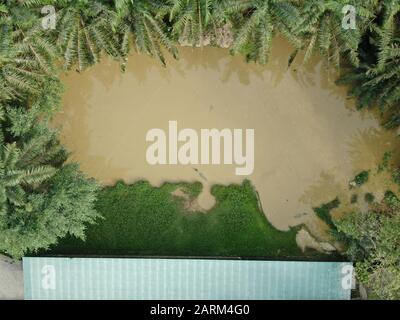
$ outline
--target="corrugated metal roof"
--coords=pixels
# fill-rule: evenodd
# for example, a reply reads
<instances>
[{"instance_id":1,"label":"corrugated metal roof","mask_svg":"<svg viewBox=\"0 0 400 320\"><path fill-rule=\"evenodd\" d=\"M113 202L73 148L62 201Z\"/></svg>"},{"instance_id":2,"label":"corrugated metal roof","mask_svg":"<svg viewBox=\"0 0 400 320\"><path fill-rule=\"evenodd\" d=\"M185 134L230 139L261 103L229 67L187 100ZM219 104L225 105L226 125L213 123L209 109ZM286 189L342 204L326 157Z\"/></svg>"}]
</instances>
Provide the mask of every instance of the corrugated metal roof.
<instances>
[{"instance_id":1,"label":"corrugated metal roof","mask_svg":"<svg viewBox=\"0 0 400 320\"><path fill-rule=\"evenodd\" d=\"M186 259L100 258L70 258L36 257L38 258L23 258L25 299L158 299L191 299L195 300L210 299L350 299L350 289L343 287L342 283L351 264L340 262L263 261L249 260Z\"/></svg>"}]
</instances>

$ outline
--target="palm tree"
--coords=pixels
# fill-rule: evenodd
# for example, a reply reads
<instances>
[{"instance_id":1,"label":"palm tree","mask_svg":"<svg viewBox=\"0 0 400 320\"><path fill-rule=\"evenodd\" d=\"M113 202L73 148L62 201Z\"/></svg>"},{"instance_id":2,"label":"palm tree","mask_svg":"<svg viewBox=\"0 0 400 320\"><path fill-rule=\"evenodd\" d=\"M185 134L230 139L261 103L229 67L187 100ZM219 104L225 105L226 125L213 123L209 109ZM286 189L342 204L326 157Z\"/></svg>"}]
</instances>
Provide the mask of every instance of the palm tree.
<instances>
[{"instance_id":1,"label":"palm tree","mask_svg":"<svg viewBox=\"0 0 400 320\"><path fill-rule=\"evenodd\" d=\"M54 73L54 62L57 56L57 51L55 45L45 36L44 31L41 27L39 19L35 12L28 7L19 7L12 1L7 1L8 5L0 4L0 93L0 100L9 99L24 96L28 94L37 94L43 81Z\"/></svg>"},{"instance_id":2,"label":"palm tree","mask_svg":"<svg viewBox=\"0 0 400 320\"><path fill-rule=\"evenodd\" d=\"M2 107L0 109L0 212L3 212L11 205L24 208L29 212L32 208L28 200L28 195L38 189L42 183L50 178L55 174L57 169L52 165L59 162L58 158L65 158L65 151L54 139L54 134L43 134L44 127L33 128L28 125L23 131L17 134L13 134L14 129L13 120L18 125L19 122L26 120L23 116L24 114L21 110L13 108L7 111L7 118Z\"/></svg>"},{"instance_id":3,"label":"palm tree","mask_svg":"<svg viewBox=\"0 0 400 320\"><path fill-rule=\"evenodd\" d=\"M357 66L359 62L358 51L358 47L364 33L374 16L371 10L371 4L366 1L362 2L358 1L353 1L356 9L357 24L355 29L345 29L341 26L344 15L342 9L347 5L353 2L346 0L329 0L325 1L313 0L304 0L301 9L302 21L299 27L299 32L306 41L306 45L302 47L305 51L305 62L317 51L323 56L327 57L329 64L339 67L341 58L345 58L353 64Z\"/></svg>"},{"instance_id":4,"label":"palm tree","mask_svg":"<svg viewBox=\"0 0 400 320\"><path fill-rule=\"evenodd\" d=\"M236 1L216 0L168 0L169 7L168 5L165 13L169 15L169 20L173 27L172 32L175 39L183 39L190 42L193 46L198 45L202 46L205 36L211 35L212 38L215 38L219 28L229 22L229 15L235 12L235 9L238 9Z\"/></svg>"},{"instance_id":5,"label":"palm tree","mask_svg":"<svg viewBox=\"0 0 400 320\"><path fill-rule=\"evenodd\" d=\"M243 13L243 19L236 21L236 33L234 43L232 49L233 54L241 53L245 55L247 60L251 60L256 61L265 65L268 61L273 36L277 33L284 35L296 48L300 48L301 42L297 34L298 23L300 19L298 8L289 1L275 0L237 0L235 8Z\"/></svg>"},{"instance_id":6,"label":"palm tree","mask_svg":"<svg viewBox=\"0 0 400 320\"><path fill-rule=\"evenodd\" d=\"M166 24L162 21L162 15L167 8L165 3L161 1L133 0L115 0L116 14L114 22L114 28L119 36L120 50L125 58L125 62L130 49L131 37L136 50L150 55L159 58L161 62L165 65L165 60L163 52L163 48L167 49L176 59L177 55L177 50L173 42L168 35Z\"/></svg>"},{"instance_id":7,"label":"palm tree","mask_svg":"<svg viewBox=\"0 0 400 320\"><path fill-rule=\"evenodd\" d=\"M371 27L371 31L368 37L368 42L363 45L367 48L360 50L361 62L359 67L350 69L339 79L338 84L350 85L349 95L356 98L358 107L361 108L379 106L386 127L391 128L400 126L400 25L399 21L400 15L400 3L396 1L385 1L377 6L377 19Z\"/></svg>"},{"instance_id":8,"label":"palm tree","mask_svg":"<svg viewBox=\"0 0 400 320\"><path fill-rule=\"evenodd\" d=\"M76 65L79 72L99 61L101 52L105 52L114 57L119 58L117 39L112 29L112 24L114 13L111 8L97 1L75 0L73 1L61 0L56 1L57 11L57 33L58 31L57 43L63 54L65 61L65 67L68 69Z\"/></svg>"},{"instance_id":9,"label":"palm tree","mask_svg":"<svg viewBox=\"0 0 400 320\"><path fill-rule=\"evenodd\" d=\"M43 119L43 109L37 104L28 105L13 101L4 108L0 108L0 252L4 252L16 259L21 258L27 251L32 252L42 248L46 249L60 238L68 234L79 238L84 239L84 232L88 224L93 223L99 215L94 209L98 186L93 179L87 179L79 169L78 165L73 163L65 163L67 156L65 149L59 142L56 130L49 128L48 122ZM45 97L40 103L47 102Z\"/></svg>"}]
</instances>

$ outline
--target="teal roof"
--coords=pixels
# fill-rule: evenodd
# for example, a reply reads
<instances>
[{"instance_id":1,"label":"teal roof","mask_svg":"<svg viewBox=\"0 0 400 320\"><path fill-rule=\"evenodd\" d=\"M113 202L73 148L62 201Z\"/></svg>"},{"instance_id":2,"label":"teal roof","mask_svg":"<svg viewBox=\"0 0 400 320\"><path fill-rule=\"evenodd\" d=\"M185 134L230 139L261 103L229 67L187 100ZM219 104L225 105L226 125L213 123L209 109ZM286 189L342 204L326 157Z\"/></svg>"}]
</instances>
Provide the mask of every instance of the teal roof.
<instances>
[{"instance_id":1,"label":"teal roof","mask_svg":"<svg viewBox=\"0 0 400 320\"><path fill-rule=\"evenodd\" d=\"M116 258L70 258L37 257L23 259L25 299L181 299L191 299L195 300L208 299L350 299L350 290L342 288L343 268L352 264L333 262L312 262L206 259Z\"/></svg>"}]
</instances>

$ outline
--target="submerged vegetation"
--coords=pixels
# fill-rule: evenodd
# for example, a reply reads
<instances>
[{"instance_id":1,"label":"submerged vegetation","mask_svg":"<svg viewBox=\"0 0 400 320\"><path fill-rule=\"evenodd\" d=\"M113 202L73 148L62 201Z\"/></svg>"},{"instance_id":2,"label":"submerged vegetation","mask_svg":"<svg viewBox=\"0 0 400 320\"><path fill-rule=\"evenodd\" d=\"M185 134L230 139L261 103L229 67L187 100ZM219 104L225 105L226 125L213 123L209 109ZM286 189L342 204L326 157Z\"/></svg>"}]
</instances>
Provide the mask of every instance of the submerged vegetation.
<instances>
[{"instance_id":1,"label":"submerged vegetation","mask_svg":"<svg viewBox=\"0 0 400 320\"><path fill-rule=\"evenodd\" d=\"M335 229L335 225L333 220L331 216L331 211L336 208L339 207L340 203L339 199L335 197L335 199L317 208L313 209L317 216L323 221L333 230Z\"/></svg>"},{"instance_id":2,"label":"submerged vegetation","mask_svg":"<svg viewBox=\"0 0 400 320\"><path fill-rule=\"evenodd\" d=\"M72 252L114 251L156 254L277 255L296 255L298 250L294 243L293 230L286 234L274 230L265 219L257 205L253 190L248 185L213 188L219 204L208 215L183 213L180 199L170 200L171 184L156 189L143 182L130 186L121 184L98 191L97 183L84 177L75 164L65 164L67 153L59 143L57 131L49 128L49 119L59 107L61 91L57 76L62 69L81 72L99 61L104 53L120 62L123 71L131 49L156 57L165 65L167 53L178 59L178 44L182 39L196 46L204 44L204 38L210 38L213 45L221 28L227 27L232 33L231 54L242 54L246 60L264 64L268 62L273 37L280 34L293 45L293 53L288 59L288 65L302 53L306 62L314 53L322 56L328 67L340 68L342 75L337 83L349 86L349 95L355 98L359 108L379 108L383 124L390 129L400 126L400 2L396 0L220 0L0 0L0 250L18 259L26 252L48 247L66 235L84 238L84 229L100 215L93 209L97 197L96 209L107 219L88 229L88 241L83 244L69 237L57 248ZM358 277L383 298L399 298L398 205L395 200L376 205L371 194L364 198L374 206L367 214L352 214L336 225L347 239L349 256L358 261ZM354 5L356 15L355 28L342 28L345 5ZM327 206L317 212L329 225L334 226ZM48 5L54 6L55 14L43 15L41 9ZM110 230L110 215L119 223L119 231ZM42 23L47 19L55 19L54 28L45 28ZM359 186L369 178L364 172L354 182ZM393 179L400 181L397 165L392 171Z\"/></svg>"}]
</instances>

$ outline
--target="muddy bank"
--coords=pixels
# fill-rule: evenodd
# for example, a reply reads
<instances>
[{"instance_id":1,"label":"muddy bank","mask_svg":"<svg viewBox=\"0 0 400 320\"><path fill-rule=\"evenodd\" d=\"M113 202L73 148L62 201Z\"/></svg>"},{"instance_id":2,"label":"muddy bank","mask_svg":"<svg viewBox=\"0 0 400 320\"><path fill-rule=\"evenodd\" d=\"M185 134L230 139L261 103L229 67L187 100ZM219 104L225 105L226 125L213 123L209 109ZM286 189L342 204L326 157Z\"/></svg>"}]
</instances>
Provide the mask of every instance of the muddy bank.
<instances>
[{"instance_id":1,"label":"muddy bank","mask_svg":"<svg viewBox=\"0 0 400 320\"><path fill-rule=\"evenodd\" d=\"M66 88L62 111L55 120L55 125L63 126L62 139L72 152L72 160L79 162L83 170L106 185L122 179L129 183L141 179L148 179L153 185L160 185L165 181L201 181L204 185L204 190L197 203L207 210L215 203L209 188L215 183L227 184L241 182L243 178L250 179L259 193L263 208L268 218L275 227L284 231L290 226L306 222L310 229L324 228L313 213L312 208L335 198L348 184L355 174L379 162L386 147L395 147L395 133L384 133L372 116L352 110L351 102L346 99L345 89L336 87L324 71L322 64L318 60L306 67L295 61L289 70L286 62L292 50L285 42L279 40L274 42L270 64L266 67L245 63L241 57L231 57L227 50L209 47L200 49L182 48L179 61L170 61L165 69L157 61L143 55L132 54L125 74L121 74L117 64L107 59L82 74L72 72L63 78ZM149 165L146 160L146 150L149 144L145 139L147 131L156 127L167 131L169 120L177 120L180 129L187 128L198 130L205 128L255 129L255 168L253 174L245 177L235 175L234 165Z\"/></svg>"}]
</instances>

